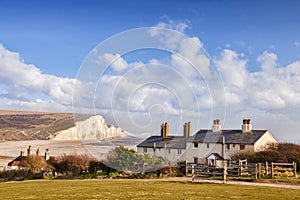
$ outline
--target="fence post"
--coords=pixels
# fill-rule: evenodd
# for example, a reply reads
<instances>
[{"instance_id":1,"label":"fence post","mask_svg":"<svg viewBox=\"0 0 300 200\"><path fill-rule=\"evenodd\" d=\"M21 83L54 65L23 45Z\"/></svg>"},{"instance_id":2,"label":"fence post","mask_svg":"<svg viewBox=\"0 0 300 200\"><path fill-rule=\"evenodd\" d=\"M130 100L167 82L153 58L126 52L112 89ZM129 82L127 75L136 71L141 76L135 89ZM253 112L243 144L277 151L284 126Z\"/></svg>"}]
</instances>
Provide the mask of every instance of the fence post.
<instances>
[{"instance_id":1,"label":"fence post","mask_svg":"<svg viewBox=\"0 0 300 200\"><path fill-rule=\"evenodd\" d=\"M194 164L192 164L192 180L193 182L195 177L194 172Z\"/></svg>"},{"instance_id":2,"label":"fence post","mask_svg":"<svg viewBox=\"0 0 300 200\"><path fill-rule=\"evenodd\" d=\"M189 175L188 174L188 162L189 161L185 160L185 176Z\"/></svg>"},{"instance_id":3,"label":"fence post","mask_svg":"<svg viewBox=\"0 0 300 200\"><path fill-rule=\"evenodd\" d=\"M258 168L256 163L255 165L255 178L257 181L258 177Z\"/></svg>"},{"instance_id":4,"label":"fence post","mask_svg":"<svg viewBox=\"0 0 300 200\"><path fill-rule=\"evenodd\" d=\"M294 172L295 177L297 178L297 163L295 162L293 162Z\"/></svg>"},{"instance_id":5,"label":"fence post","mask_svg":"<svg viewBox=\"0 0 300 200\"><path fill-rule=\"evenodd\" d=\"M238 174L240 177L242 174L242 162L243 161L239 160Z\"/></svg>"},{"instance_id":6,"label":"fence post","mask_svg":"<svg viewBox=\"0 0 300 200\"><path fill-rule=\"evenodd\" d=\"M269 161L266 161L265 166L266 175L268 175L269 174L268 169L269 171L268 162Z\"/></svg>"},{"instance_id":7,"label":"fence post","mask_svg":"<svg viewBox=\"0 0 300 200\"><path fill-rule=\"evenodd\" d=\"M261 163L258 163L258 174L260 180L262 176L262 167Z\"/></svg>"},{"instance_id":8,"label":"fence post","mask_svg":"<svg viewBox=\"0 0 300 200\"><path fill-rule=\"evenodd\" d=\"M226 183L227 179L227 166L228 165L224 164L223 175L223 182Z\"/></svg>"},{"instance_id":9,"label":"fence post","mask_svg":"<svg viewBox=\"0 0 300 200\"><path fill-rule=\"evenodd\" d=\"M271 164L271 177L274 178L274 166L272 161Z\"/></svg>"}]
</instances>

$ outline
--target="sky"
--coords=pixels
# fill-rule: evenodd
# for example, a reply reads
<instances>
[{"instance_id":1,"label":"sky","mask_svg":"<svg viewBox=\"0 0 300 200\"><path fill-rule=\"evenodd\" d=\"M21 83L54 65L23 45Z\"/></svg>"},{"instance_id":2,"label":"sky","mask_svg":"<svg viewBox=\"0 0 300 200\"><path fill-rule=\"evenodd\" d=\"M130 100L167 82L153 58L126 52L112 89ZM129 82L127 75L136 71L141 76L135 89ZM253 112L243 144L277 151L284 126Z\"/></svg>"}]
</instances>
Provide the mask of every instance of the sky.
<instances>
[{"instance_id":1,"label":"sky","mask_svg":"<svg viewBox=\"0 0 300 200\"><path fill-rule=\"evenodd\" d=\"M251 118L253 127L258 128L269 129L278 140L283 141L300 142L299 132L300 124L300 23L300 3L296 1L236 1L232 0L194 1L140 1L130 0L118 1L68 0L36 1L32 0L23 0L0 1L0 108L62 112L74 112L74 102L76 107L75 111L94 112L102 114L109 122L131 132L158 134L161 122L166 121L170 123L172 134L181 134L184 121L191 121L194 125L194 132L200 128L209 128L213 118L220 118L223 128L239 128L243 118ZM141 49L121 54L123 48L137 43L139 37L136 28L153 27L159 28L157 32L147 35L149 41L163 39L163 49ZM126 39L116 45L114 49L106 48L102 44L113 44L125 30ZM82 73L86 70L95 70L94 74ZM174 30L175 32L159 32L160 29ZM212 72L218 72L219 77L211 76ZM87 75L96 75L92 79Z\"/></svg>"}]
</instances>

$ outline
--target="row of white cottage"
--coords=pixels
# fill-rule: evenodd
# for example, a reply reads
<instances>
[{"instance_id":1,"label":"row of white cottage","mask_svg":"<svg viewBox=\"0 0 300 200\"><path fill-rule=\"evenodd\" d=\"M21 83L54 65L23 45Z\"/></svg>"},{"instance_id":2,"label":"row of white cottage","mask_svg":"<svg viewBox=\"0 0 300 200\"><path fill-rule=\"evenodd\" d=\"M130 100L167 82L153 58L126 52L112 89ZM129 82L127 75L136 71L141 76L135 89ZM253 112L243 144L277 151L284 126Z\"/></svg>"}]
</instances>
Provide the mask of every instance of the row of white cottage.
<instances>
[{"instance_id":1,"label":"row of white cottage","mask_svg":"<svg viewBox=\"0 0 300 200\"><path fill-rule=\"evenodd\" d=\"M222 161L231 160L231 156L240 151L259 151L264 149L269 145L277 142L268 130L253 130L249 119L244 119L241 129L227 130L221 130L220 120L216 119L213 123L212 129L201 129L194 135L192 135L192 126L190 122L184 124L183 136L169 136L169 127L167 123L161 125L161 136L151 136L137 146L138 153L145 153L163 158L166 161L171 164L175 164L182 161L186 161L193 163L209 164L214 166L221 165L217 163L225 163Z\"/></svg>"}]
</instances>

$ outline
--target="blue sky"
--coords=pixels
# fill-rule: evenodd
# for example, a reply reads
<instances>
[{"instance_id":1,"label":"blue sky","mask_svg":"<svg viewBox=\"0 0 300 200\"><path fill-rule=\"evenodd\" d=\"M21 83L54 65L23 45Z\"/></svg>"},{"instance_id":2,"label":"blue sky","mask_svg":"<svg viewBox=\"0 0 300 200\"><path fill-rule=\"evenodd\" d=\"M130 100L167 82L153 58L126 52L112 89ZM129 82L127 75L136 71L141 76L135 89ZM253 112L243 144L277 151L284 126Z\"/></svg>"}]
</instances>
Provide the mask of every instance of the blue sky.
<instances>
[{"instance_id":1,"label":"blue sky","mask_svg":"<svg viewBox=\"0 0 300 200\"><path fill-rule=\"evenodd\" d=\"M297 131L300 127L298 114L300 110L299 72L300 62L300 1L237 1L232 0L194 1L142 1L130 0L118 1L68 0L34 1L11 0L9 1L0 1L0 65L0 108L17 109L25 109L66 112L70 111L73 87L78 70L89 53L100 43L114 35L132 29L144 27L161 26L181 31L195 41L202 45L213 61L217 63L219 72L223 75L225 94L227 101L227 119L224 127L239 127L242 117L251 117L259 128L271 129L278 138L289 140L298 141ZM119 62L111 68L118 71L124 68L130 69L139 61L145 64L153 63L149 58L157 56L157 52L151 51L147 55L142 52L120 58L117 54L105 55L101 58L106 59L119 58ZM176 113L174 101L167 93L163 93L171 113ZM209 127L210 113L202 112L204 127ZM157 58L160 64L174 62L175 58L161 61L164 54ZM117 72L114 76L106 77L108 82L119 75ZM138 107L148 109L149 105L142 104ZM143 103L148 102L157 102L146 98ZM119 122L126 130L126 122ZM201 102L205 111L207 102ZM282 135L285 131L289 132L287 137ZM109 121L116 122L107 114ZM137 95L144 94L142 89ZM181 53L187 53L181 49Z\"/></svg>"},{"instance_id":2,"label":"blue sky","mask_svg":"<svg viewBox=\"0 0 300 200\"><path fill-rule=\"evenodd\" d=\"M229 44L232 49L245 54L253 66L249 66L250 70L256 70L255 58L265 50L271 50L279 54L282 65L300 58L300 48L295 46L294 42L300 42L299 35L300 30L299 19L299 11L300 3L296 1L174 1L133 1L82 1L78 0L70 1L15 1L11 1L0 1L0 41L6 48L20 53L27 63L33 63L45 72L61 76L75 77L78 68L89 51L102 41L114 34L133 28L156 25L160 21L165 21L169 19L186 21L190 26L185 33L191 36L197 36L204 42L205 48L210 55L218 55L219 51Z\"/></svg>"}]
</instances>

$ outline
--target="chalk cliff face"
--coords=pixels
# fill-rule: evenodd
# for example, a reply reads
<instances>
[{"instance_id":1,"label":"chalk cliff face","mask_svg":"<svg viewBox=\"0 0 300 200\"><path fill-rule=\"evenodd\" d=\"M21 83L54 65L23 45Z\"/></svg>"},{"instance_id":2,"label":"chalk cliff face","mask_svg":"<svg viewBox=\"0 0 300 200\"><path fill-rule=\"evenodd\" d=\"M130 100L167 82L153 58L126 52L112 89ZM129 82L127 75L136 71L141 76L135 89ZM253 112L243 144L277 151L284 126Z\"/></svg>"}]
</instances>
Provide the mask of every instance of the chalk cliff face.
<instances>
[{"instance_id":1,"label":"chalk cliff face","mask_svg":"<svg viewBox=\"0 0 300 200\"><path fill-rule=\"evenodd\" d=\"M99 140L106 139L110 138L123 137L127 136L127 133L120 128L112 126L108 126L105 121L105 120L102 116L98 115L89 118L83 121L76 122L74 127L69 128L65 130L60 131L54 134L54 136L53 140Z\"/></svg>"}]
</instances>

